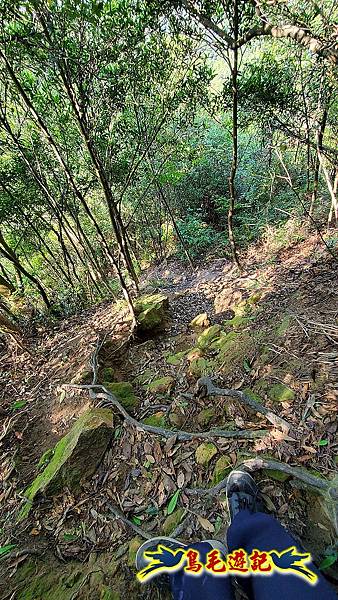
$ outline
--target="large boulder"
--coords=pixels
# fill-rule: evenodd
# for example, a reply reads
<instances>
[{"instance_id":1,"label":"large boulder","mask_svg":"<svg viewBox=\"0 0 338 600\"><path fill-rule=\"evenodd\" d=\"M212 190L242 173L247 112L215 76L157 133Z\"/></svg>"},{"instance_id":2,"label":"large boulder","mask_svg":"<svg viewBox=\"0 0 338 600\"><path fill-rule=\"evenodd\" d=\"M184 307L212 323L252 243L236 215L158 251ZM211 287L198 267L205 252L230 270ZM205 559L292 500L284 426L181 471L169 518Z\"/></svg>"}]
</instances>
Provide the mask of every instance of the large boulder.
<instances>
[{"instance_id":1,"label":"large boulder","mask_svg":"<svg viewBox=\"0 0 338 600\"><path fill-rule=\"evenodd\" d=\"M113 435L113 415L109 409L91 409L82 414L67 434L61 438L49 455L50 459L47 465L24 492L24 496L27 500L20 513L19 518L24 519L28 514L35 498L39 495L51 496L60 492L63 488L67 487L75 491L79 488L82 481L91 477L99 464Z\"/></svg>"},{"instance_id":2,"label":"large boulder","mask_svg":"<svg viewBox=\"0 0 338 600\"><path fill-rule=\"evenodd\" d=\"M169 302L168 297L162 294L154 294L141 297L136 300L134 304L135 312L138 323L138 333L144 335L161 330L165 325L168 314Z\"/></svg>"}]
</instances>

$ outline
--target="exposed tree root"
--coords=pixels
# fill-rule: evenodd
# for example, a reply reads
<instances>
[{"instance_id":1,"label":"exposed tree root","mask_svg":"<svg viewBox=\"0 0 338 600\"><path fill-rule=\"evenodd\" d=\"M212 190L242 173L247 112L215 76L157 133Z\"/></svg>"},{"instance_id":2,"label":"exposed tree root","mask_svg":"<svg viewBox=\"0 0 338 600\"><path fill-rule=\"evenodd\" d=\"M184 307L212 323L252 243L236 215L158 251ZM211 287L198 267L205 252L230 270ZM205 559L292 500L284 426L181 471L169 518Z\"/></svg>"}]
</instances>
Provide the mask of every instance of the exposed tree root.
<instances>
[{"instance_id":1,"label":"exposed tree root","mask_svg":"<svg viewBox=\"0 0 338 600\"><path fill-rule=\"evenodd\" d=\"M338 498L338 488L331 484L334 482L326 481L319 477L312 475L305 470L298 467L293 467L287 464L277 461L260 458L254 458L242 462L238 468L250 472L254 472L263 469L277 470L286 473L295 478L301 481L307 486L323 493L328 493L333 500ZM217 496L226 486L228 477L226 477L216 485L210 488L186 488L184 492L188 495L209 496Z\"/></svg>"},{"instance_id":2,"label":"exposed tree root","mask_svg":"<svg viewBox=\"0 0 338 600\"><path fill-rule=\"evenodd\" d=\"M268 430L225 430L215 429L205 432L188 432L180 430L171 430L159 427L148 425L139 421L134 418L127 412L114 395L107 390L103 385L92 385L64 384L63 387L79 389L85 389L89 390L91 398L99 399L105 401L100 404L102 406L115 406L125 419L129 423L138 429L167 438L175 436L178 441L184 441L201 438L202 439L228 438L245 439L255 439L263 437L268 434ZM97 393L93 390L101 390Z\"/></svg>"},{"instance_id":3,"label":"exposed tree root","mask_svg":"<svg viewBox=\"0 0 338 600\"><path fill-rule=\"evenodd\" d=\"M214 385L210 377L202 377L197 382L197 391L200 396L228 396L236 398L242 403L250 407L251 409L264 415L274 426L281 427L284 431L289 432L292 430L292 425L285 420L274 413L261 404L259 403L242 392L238 390L219 388Z\"/></svg>"}]
</instances>

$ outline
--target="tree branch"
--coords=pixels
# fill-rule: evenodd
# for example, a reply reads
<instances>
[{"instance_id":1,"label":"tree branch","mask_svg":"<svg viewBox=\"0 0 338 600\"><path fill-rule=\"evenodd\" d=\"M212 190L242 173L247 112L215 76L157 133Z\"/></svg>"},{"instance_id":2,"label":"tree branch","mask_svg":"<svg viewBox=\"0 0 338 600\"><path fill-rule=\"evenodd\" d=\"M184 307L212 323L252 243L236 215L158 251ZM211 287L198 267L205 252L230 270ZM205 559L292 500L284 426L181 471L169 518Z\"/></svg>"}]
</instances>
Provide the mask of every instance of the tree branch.
<instances>
[{"instance_id":1,"label":"tree branch","mask_svg":"<svg viewBox=\"0 0 338 600\"><path fill-rule=\"evenodd\" d=\"M233 397L237 399L242 403L247 405L253 410L262 414L274 425L282 428L284 431L289 432L292 428L291 424L271 411L261 404L248 396L239 390L217 388L209 377L202 377L197 382L197 390L200 395L209 396L220 396Z\"/></svg>"}]
</instances>

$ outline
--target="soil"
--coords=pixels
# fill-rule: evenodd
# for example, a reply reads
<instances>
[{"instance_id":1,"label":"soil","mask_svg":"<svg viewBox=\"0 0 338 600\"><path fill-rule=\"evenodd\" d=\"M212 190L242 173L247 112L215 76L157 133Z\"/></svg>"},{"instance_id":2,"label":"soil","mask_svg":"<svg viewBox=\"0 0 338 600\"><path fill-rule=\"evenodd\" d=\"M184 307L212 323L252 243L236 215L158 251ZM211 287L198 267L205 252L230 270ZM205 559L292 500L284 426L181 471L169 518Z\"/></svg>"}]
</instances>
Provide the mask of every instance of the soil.
<instances>
[{"instance_id":1,"label":"soil","mask_svg":"<svg viewBox=\"0 0 338 600\"><path fill-rule=\"evenodd\" d=\"M2 568L6 582L7 597L19 598L24 585L20 573L24 563L31 561L30 552L37 551L36 573L52 560L55 570L67 563L67 569L84 568L107 554L120 564L118 589L134 598L157 597L157 592L137 585L132 565L133 530L110 513L109 503L119 507L129 520L154 535L162 534L168 503L179 486L181 492L178 504L189 517L179 538L186 542L211 537L223 538L229 521L223 494L216 500L186 495L185 488L212 486L216 460L225 455L233 467L247 457L266 455L294 466L300 466L331 480L336 474L338 374L337 282L335 262L323 250L317 237L311 235L307 240L275 252L263 245L252 246L242 258L241 273L226 259L207 260L190 271L178 261L169 260L142 275L142 293L160 292L169 296L170 314L165 329L149 340L130 339L130 320L126 309L106 302L51 327L42 327L26 336L22 348L11 340L3 345L1 356L1 487L0 491L2 544L11 543L27 551L23 558L7 561ZM115 381L130 381L140 402L132 415L139 420L155 415L173 429L172 414L176 415L175 425L187 431L206 430L216 426L245 429L269 429L267 437L255 440L215 439L217 453L205 467L196 463L195 452L201 440L178 442L174 434L167 440L137 429L119 418L112 444L94 477L85 483L76 498L68 489L60 496L37 503L25 523L15 524L24 489L35 477L40 456L65 434L80 414L97 403L86 391L61 387L70 382L91 380L91 358L98 349L99 377L104 367L113 367ZM235 316L236 307L256 295L257 299L251 317L238 331L239 349L242 339L251 339L240 361L237 355L221 369L219 364L211 374L218 386L238 389L257 388L262 380L268 385L284 384L294 392L292 401L273 401L262 387L261 398L269 408L289 421L300 433L296 438L284 435L259 415L230 399L197 397L195 389L198 376L192 374L186 359L174 365L168 363L168 356L194 348L197 335L189 323L199 313L207 313L210 323L224 325ZM294 535L309 547L319 561L333 542L330 522L325 522L321 507L316 510L308 490L301 488L296 480L277 481L264 472L257 474L268 507ZM165 392L154 394L145 387L152 379L171 376L175 383ZM212 409L211 422L202 425L198 415L206 408ZM102 568L109 585L118 576ZM96 581L92 598L104 598ZM75 597L80 597L89 581L88 577ZM207 355L211 365L214 357Z\"/></svg>"}]
</instances>

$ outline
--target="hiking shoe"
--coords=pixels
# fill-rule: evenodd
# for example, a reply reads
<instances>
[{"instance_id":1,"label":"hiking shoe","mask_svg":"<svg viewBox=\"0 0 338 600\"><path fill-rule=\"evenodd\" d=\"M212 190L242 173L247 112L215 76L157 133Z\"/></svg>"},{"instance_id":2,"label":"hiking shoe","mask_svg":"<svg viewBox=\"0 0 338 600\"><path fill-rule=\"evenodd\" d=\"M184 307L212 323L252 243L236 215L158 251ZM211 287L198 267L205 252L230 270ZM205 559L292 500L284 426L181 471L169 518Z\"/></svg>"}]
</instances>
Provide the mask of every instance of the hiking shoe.
<instances>
[{"instance_id":1,"label":"hiking shoe","mask_svg":"<svg viewBox=\"0 0 338 600\"><path fill-rule=\"evenodd\" d=\"M245 472L235 470L229 474L226 487L226 492L227 500L231 521L232 522L235 516L242 510L248 510L252 513L259 512L265 512L265 506L258 487L251 475Z\"/></svg>"},{"instance_id":2,"label":"hiking shoe","mask_svg":"<svg viewBox=\"0 0 338 600\"><path fill-rule=\"evenodd\" d=\"M184 544L173 538L167 537L154 537L142 544L137 551L135 559L135 564L137 572L139 572L146 568L151 562L152 558L156 559L158 564L160 562L167 567L173 567L179 564L184 555L186 550L191 546ZM223 543L218 540L203 540L199 543L208 543L211 549L218 549L225 558L227 550ZM162 571L157 578L156 576L156 584L161 587L166 587L169 583L169 578L167 574ZM170 550L178 552L170 552ZM154 568L150 566L152 571ZM161 548L162 545L166 548ZM164 549L167 548L169 552Z\"/></svg>"}]
</instances>

